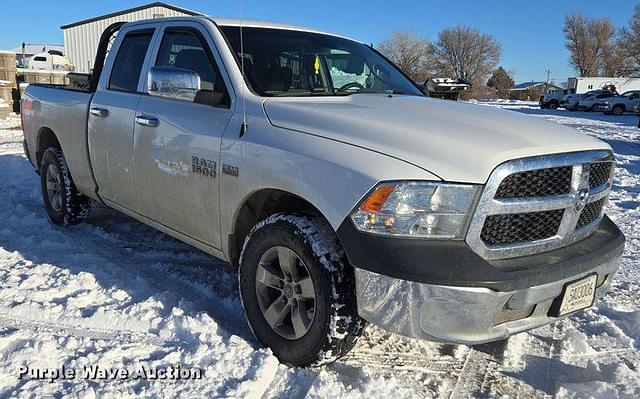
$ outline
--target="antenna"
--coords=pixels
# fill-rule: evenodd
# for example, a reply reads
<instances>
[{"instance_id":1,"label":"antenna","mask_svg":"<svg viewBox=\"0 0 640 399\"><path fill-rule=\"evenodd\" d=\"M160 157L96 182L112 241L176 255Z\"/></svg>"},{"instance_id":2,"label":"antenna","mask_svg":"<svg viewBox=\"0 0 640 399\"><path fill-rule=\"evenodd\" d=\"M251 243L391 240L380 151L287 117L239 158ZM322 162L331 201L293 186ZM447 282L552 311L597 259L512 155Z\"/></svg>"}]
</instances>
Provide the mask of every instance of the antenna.
<instances>
[{"instance_id":1,"label":"antenna","mask_svg":"<svg viewBox=\"0 0 640 399\"><path fill-rule=\"evenodd\" d=\"M238 0L240 11L240 25L239 29L240 37L240 48L241 52L240 57L241 68L242 82L242 96L243 118L240 129L240 138L245 134L247 130L246 107L246 87L245 64L244 44L243 35L243 4L242 0Z\"/></svg>"}]
</instances>

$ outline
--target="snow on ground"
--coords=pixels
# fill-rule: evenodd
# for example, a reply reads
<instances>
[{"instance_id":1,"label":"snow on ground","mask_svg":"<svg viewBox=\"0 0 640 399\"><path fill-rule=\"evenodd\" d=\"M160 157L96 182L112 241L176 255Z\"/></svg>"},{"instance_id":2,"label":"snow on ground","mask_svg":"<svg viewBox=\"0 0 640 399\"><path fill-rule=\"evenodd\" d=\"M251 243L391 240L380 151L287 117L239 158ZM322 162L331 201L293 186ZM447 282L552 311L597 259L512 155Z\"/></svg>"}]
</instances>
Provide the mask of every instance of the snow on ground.
<instances>
[{"instance_id":1,"label":"snow on ground","mask_svg":"<svg viewBox=\"0 0 640 399\"><path fill-rule=\"evenodd\" d=\"M618 165L609 213L629 238L620 272L615 278L612 292L587 311L555 324L517 335L504 342L474 347L435 344L400 337L370 326L349 357L323 368L303 369L280 366L274 356L256 342L243 318L236 286L236 278L227 265L112 210L98 208L84 225L64 229L51 225L41 204L39 181L23 153L18 117L0 123L0 270L0 397L63 395L71 397L173 396L202 397L354 397L534 397L640 397L640 272L638 268L640 237L640 133L634 116L611 117L598 114L540 110L527 102L477 102L478 104L504 108L561 123L608 141L614 148ZM49 378L61 367L82 372L84 367L120 368L135 372L178 366L184 371L205 373L202 379L167 380L134 378L98 379L17 379L20 366L49 370Z\"/></svg>"}]
</instances>

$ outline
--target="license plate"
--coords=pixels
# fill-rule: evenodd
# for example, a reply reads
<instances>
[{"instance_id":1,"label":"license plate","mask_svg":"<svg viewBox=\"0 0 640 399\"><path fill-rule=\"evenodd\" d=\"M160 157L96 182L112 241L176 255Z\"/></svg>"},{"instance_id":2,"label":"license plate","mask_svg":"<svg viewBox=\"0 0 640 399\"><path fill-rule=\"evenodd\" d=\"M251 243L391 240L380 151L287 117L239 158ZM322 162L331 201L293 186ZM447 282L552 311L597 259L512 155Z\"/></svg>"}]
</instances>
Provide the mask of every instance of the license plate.
<instances>
[{"instance_id":1,"label":"license plate","mask_svg":"<svg viewBox=\"0 0 640 399\"><path fill-rule=\"evenodd\" d=\"M597 280L597 275L595 274L578 281L566 285L557 316L561 316L592 306L594 302Z\"/></svg>"}]
</instances>

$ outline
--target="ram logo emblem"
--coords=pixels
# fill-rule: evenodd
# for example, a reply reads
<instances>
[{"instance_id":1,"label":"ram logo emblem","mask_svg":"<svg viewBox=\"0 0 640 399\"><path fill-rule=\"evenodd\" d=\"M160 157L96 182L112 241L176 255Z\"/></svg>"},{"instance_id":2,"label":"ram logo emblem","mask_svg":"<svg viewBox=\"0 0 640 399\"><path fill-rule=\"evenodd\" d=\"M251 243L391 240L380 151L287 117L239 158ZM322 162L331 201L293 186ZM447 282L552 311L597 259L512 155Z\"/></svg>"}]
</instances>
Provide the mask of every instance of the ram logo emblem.
<instances>
[{"instance_id":1,"label":"ram logo emblem","mask_svg":"<svg viewBox=\"0 0 640 399\"><path fill-rule=\"evenodd\" d=\"M202 175L207 177L216 178L217 173L216 169L217 165L215 161L208 160L203 158L199 158L195 156L192 156L192 172Z\"/></svg>"}]
</instances>

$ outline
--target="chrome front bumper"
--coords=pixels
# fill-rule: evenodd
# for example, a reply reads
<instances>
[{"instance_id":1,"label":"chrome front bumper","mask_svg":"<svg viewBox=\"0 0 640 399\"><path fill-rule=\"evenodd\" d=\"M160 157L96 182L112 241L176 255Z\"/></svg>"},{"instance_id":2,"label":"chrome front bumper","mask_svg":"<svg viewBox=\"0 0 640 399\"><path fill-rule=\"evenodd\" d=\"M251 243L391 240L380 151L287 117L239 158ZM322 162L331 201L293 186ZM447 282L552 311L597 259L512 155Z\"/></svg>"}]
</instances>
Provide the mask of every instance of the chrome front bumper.
<instances>
[{"instance_id":1,"label":"chrome front bumper","mask_svg":"<svg viewBox=\"0 0 640 399\"><path fill-rule=\"evenodd\" d=\"M434 285L398 279L356 268L355 272L358 309L359 315L366 320L386 330L409 337L435 341L465 344L477 344L504 339L513 334L535 328L565 317L549 317L548 313L553 301L561 295L565 284L594 273L598 274L598 287L596 291L596 300L601 297L609 290L612 278L618 268L619 256L590 270L553 282L516 291L500 292L485 288L463 287Z\"/></svg>"}]
</instances>

